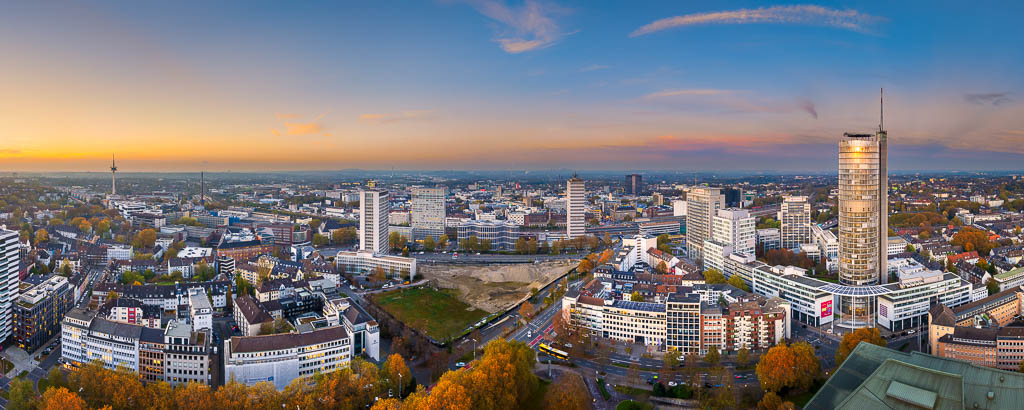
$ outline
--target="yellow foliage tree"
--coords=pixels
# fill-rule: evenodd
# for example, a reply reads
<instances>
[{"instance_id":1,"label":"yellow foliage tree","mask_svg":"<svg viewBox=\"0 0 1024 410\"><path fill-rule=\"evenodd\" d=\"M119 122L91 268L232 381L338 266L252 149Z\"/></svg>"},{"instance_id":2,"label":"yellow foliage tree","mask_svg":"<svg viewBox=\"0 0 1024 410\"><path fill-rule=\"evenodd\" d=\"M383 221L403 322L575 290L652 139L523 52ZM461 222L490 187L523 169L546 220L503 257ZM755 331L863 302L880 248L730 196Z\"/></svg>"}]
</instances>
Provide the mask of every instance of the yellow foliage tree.
<instances>
[{"instance_id":1,"label":"yellow foliage tree","mask_svg":"<svg viewBox=\"0 0 1024 410\"><path fill-rule=\"evenodd\" d=\"M862 342L866 342L881 346L887 346L886 341L881 336L878 328L860 328L852 332L845 334L836 352L836 366L841 365L858 344Z\"/></svg>"}]
</instances>

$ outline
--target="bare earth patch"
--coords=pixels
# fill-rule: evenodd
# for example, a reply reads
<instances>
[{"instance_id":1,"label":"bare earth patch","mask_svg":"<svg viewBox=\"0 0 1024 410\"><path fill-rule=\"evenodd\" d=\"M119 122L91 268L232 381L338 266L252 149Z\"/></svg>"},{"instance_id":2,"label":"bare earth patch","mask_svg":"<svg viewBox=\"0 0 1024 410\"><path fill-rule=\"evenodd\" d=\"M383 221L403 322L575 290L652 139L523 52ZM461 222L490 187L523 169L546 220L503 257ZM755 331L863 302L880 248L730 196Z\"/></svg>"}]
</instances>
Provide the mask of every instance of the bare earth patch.
<instances>
[{"instance_id":1,"label":"bare earth patch","mask_svg":"<svg viewBox=\"0 0 1024 410\"><path fill-rule=\"evenodd\" d=\"M529 293L530 289L534 287L539 288L571 269L576 263L575 261L562 260L558 261L548 261L535 264L501 264L479 265L435 264L422 264L417 267L417 274L429 279L441 288L458 289L462 299L474 307L492 313L504 310L513 305Z\"/></svg>"}]
</instances>

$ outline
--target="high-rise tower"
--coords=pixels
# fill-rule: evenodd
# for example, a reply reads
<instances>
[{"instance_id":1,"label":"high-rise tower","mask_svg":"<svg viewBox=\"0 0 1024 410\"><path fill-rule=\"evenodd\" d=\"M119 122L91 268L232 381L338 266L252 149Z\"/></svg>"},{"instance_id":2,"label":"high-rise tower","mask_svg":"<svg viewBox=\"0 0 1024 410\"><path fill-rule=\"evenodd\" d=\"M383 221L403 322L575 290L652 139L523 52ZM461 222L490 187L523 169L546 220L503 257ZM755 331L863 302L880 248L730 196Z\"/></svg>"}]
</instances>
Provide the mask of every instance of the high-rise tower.
<instances>
[{"instance_id":1,"label":"high-rise tower","mask_svg":"<svg viewBox=\"0 0 1024 410\"><path fill-rule=\"evenodd\" d=\"M785 196L783 201L777 214L780 224L781 240L781 245L783 249L799 249L802 244L811 243L811 238L810 205L806 196Z\"/></svg>"},{"instance_id":2,"label":"high-rise tower","mask_svg":"<svg viewBox=\"0 0 1024 410\"><path fill-rule=\"evenodd\" d=\"M875 134L845 134L839 143L839 280L841 285L854 286L867 286L888 283L887 254L888 220L887 177L887 135L880 120L879 129ZM871 291L863 291L840 297L840 320L838 324L850 327L863 327L873 323L875 305Z\"/></svg>"},{"instance_id":3,"label":"high-rise tower","mask_svg":"<svg viewBox=\"0 0 1024 410\"><path fill-rule=\"evenodd\" d=\"M118 169L114 158L114 154L112 154L112 163L110 169L112 173L112 191L111 196L116 195L116 173Z\"/></svg>"},{"instance_id":4,"label":"high-rise tower","mask_svg":"<svg viewBox=\"0 0 1024 410\"><path fill-rule=\"evenodd\" d=\"M567 237L571 239L585 234L586 218L585 219L586 204L585 181L573 175L567 182L567 196L566 200L567 220Z\"/></svg>"},{"instance_id":5,"label":"high-rise tower","mask_svg":"<svg viewBox=\"0 0 1024 410\"><path fill-rule=\"evenodd\" d=\"M703 246L705 241L712 238L712 232L713 218L718 214L718 210L725 208L725 197L721 192L721 188L703 187L695 187L687 193L686 242L689 258L703 264Z\"/></svg>"},{"instance_id":6,"label":"high-rise tower","mask_svg":"<svg viewBox=\"0 0 1024 410\"><path fill-rule=\"evenodd\" d=\"M360 250L380 254L387 254L389 250L389 222L390 202L388 192L380 189L368 188L360 192Z\"/></svg>"},{"instance_id":7,"label":"high-rise tower","mask_svg":"<svg viewBox=\"0 0 1024 410\"><path fill-rule=\"evenodd\" d=\"M421 240L429 236L437 240L445 231L446 210L445 206L447 190L443 187L411 187L411 224L413 232L413 240Z\"/></svg>"}]
</instances>

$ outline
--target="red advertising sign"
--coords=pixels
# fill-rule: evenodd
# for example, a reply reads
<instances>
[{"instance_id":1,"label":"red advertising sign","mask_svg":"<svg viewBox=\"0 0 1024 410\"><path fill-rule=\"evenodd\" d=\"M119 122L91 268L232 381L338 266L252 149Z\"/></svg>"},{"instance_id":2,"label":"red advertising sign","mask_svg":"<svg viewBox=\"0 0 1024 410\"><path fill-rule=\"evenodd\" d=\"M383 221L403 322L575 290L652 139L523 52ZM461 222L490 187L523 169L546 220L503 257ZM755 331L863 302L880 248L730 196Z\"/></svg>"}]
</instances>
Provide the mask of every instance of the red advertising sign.
<instances>
[{"instance_id":1,"label":"red advertising sign","mask_svg":"<svg viewBox=\"0 0 1024 410\"><path fill-rule=\"evenodd\" d=\"M821 315L819 315L823 318L832 316L833 311L832 308L833 301L832 300L828 300L821 303Z\"/></svg>"}]
</instances>

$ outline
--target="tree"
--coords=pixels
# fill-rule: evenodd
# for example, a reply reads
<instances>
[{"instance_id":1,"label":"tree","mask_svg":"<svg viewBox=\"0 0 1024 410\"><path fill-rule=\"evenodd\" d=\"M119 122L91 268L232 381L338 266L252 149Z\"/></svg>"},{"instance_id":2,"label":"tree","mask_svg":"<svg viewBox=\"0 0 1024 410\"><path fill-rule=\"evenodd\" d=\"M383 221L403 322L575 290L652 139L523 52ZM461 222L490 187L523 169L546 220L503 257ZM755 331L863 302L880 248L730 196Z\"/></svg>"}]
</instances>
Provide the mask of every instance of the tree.
<instances>
[{"instance_id":1,"label":"tree","mask_svg":"<svg viewBox=\"0 0 1024 410\"><path fill-rule=\"evenodd\" d=\"M572 372L563 372L546 391L543 403L545 409L570 410L586 410L592 408L589 391L579 374Z\"/></svg>"},{"instance_id":2,"label":"tree","mask_svg":"<svg viewBox=\"0 0 1024 410\"><path fill-rule=\"evenodd\" d=\"M517 254L528 254L528 248L529 244L527 239L521 237L517 239L514 245L514 249Z\"/></svg>"},{"instance_id":3,"label":"tree","mask_svg":"<svg viewBox=\"0 0 1024 410\"><path fill-rule=\"evenodd\" d=\"M358 238L358 233L354 227L348 227L334 230L331 234L331 238L334 244L339 245L348 245L352 244L356 242Z\"/></svg>"},{"instance_id":4,"label":"tree","mask_svg":"<svg viewBox=\"0 0 1024 410\"><path fill-rule=\"evenodd\" d=\"M329 245L330 239L325 235L319 234L318 232L313 235L312 243L314 247L321 247Z\"/></svg>"},{"instance_id":5,"label":"tree","mask_svg":"<svg viewBox=\"0 0 1024 410\"><path fill-rule=\"evenodd\" d=\"M774 392L770 391L765 393L761 400L758 402L757 406L759 410L777 410L781 409L783 404L782 399Z\"/></svg>"},{"instance_id":6,"label":"tree","mask_svg":"<svg viewBox=\"0 0 1024 410\"><path fill-rule=\"evenodd\" d=\"M820 371L820 365L814 353L814 349L809 344L801 342L790 345L781 344L774 346L761 356L755 370L762 388L767 391L778 391L784 388L804 389L810 387Z\"/></svg>"},{"instance_id":7,"label":"tree","mask_svg":"<svg viewBox=\"0 0 1024 410\"><path fill-rule=\"evenodd\" d=\"M881 336L877 328L872 327L870 328L861 328L844 335L838 348L836 354L836 366L841 365L858 344L865 342L885 347L887 342Z\"/></svg>"},{"instance_id":8,"label":"tree","mask_svg":"<svg viewBox=\"0 0 1024 410\"><path fill-rule=\"evenodd\" d=\"M722 272L717 269L712 268L705 271L703 275L707 284L722 284L726 283L726 279L722 273Z\"/></svg>"},{"instance_id":9,"label":"tree","mask_svg":"<svg viewBox=\"0 0 1024 410\"><path fill-rule=\"evenodd\" d=\"M274 334L274 325L273 321L266 321L268 322L264 322L260 325L259 332L260 335L267 335Z\"/></svg>"},{"instance_id":10,"label":"tree","mask_svg":"<svg viewBox=\"0 0 1024 410\"><path fill-rule=\"evenodd\" d=\"M408 240L404 236L397 232L391 232L389 235L389 244L393 250L397 251L402 249L406 244Z\"/></svg>"},{"instance_id":11,"label":"tree","mask_svg":"<svg viewBox=\"0 0 1024 410\"><path fill-rule=\"evenodd\" d=\"M401 255L404 257L409 257L410 252L408 246L402 248L402 250Z\"/></svg>"},{"instance_id":12,"label":"tree","mask_svg":"<svg viewBox=\"0 0 1024 410\"><path fill-rule=\"evenodd\" d=\"M993 278L989 278L985 283L987 289L988 295L993 295L999 292L1000 290L999 284Z\"/></svg>"},{"instance_id":13,"label":"tree","mask_svg":"<svg viewBox=\"0 0 1024 410\"><path fill-rule=\"evenodd\" d=\"M83 410L87 409L87 405L85 401L76 394L63 387L47 389L43 394L37 409L44 410Z\"/></svg>"},{"instance_id":14,"label":"tree","mask_svg":"<svg viewBox=\"0 0 1024 410\"><path fill-rule=\"evenodd\" d=\"M150 248L155 245L156 235L156 231L151 228L144 229L135 235L131 243L133 247L138 248Z\"/></svg>"},{"instance_id":15,"label":"tree","mask_svg":"<svg viewBox=\"0 0 1024 410\"><path fill-rule=\"evenodd\" d=\"M23 378L19 377L13 380L10 384L8 408L15 409L30 409L35 408L35 404L36 398L34 388L32 382Z\"/></svg>"},{"instance_id":16,"label":"tree","mask_svg":"<svg viewBox=\"0 0 1024 410\"><path fill-rule=\"evenodd\" d=\"M525 320L531 318L534 312L534 306L528 302L523 302L519 310L519 315Z\"/></svg>"},{"instance_id":17,"label":"tree","mask_svg":"<svg viewBox=\"0 0 1024 410\"><path fill-rule=\"evenodd\" d=\"M667 274L668 272L668 267L665 261L659 261L658 265L656 267L656 271L659 273L663 274Z\"/></svg>"},{"instance_id":18,"label":"tree","mask_svg":"<svg viewBox=\"0 0 1024 410\"><path fill-rule=\"evenodd\" d=\"M737 363L738 367L742 367L746 366L749 362L749 350L744 347L737 350Z\"/></svg>"},{"instance_id":19,"label":"tree","mask_svg":"<svg viewBox=\"0 0 1024 410\"><path fill-rule=\"evenodd\" d=\"M750 292L750 288L742 278L737 274L733 274L727 281L727 283L732 286L742 290L746 292Z\"/></svg>"},{"instance_id":20,"label":"tree","mask_svg":"<svg viewBox=\"0 0 1024 410\"><path fill-rule=\"evenodd\" d=\"M370 277L374 282L381 283L387 280L387 272L383 268L378 266L374 268L371 272Z\"/></svg>"},{"instance_id":21,"label":"tree","mask_svg":"<svg viewBox=\"0 0 1024 410\"><path fill-rule=\"evenodd\" d=\"M593 264L589 258L582 258L579 263L577 267L577 273L584 275L589 274L594 268Z\"/></svg>"},{"instance_id":22,"label":"tree","mask_svg":"<svg viewBox=\"0 0 1024 410\"><path fill-rule=\"evenodd\" d=\"M411 392L404 386L414 382L411 371L400 354L391 354L381 366L381 375L386 381L388 388L394 389L394 393L399 394L400 390L405 393Z\"/></svg>"},{"instance_id":23,"label":"tree","mask_svg":"<svg viewBox=\"0 0 1024 410\"><path fill-rule=\"evenodd\" d=\"M63 373L58 366L51 368L51 369L47 375L47 381L50 388L62 387L66 387L66 380Z\"/></svg>"},{"instance_id":24,"label":"tree","mask_svg":"<svg viewBox=\"0 0 1024 410\"><path fill-rule=\"evenodd\" d=\"M437 247L443 250L447 249L448 245L449 238L446 234L442 234L438 239Z\"/></svg>"},{"instance_id":25,"label":"tree","mask_svg":"<svg viewBox=\"0 0 1024 410\"><path fill-rule=\"evenodd\" d=\"M643 302L645 298L641 295L639 291L634 291L630 296L630 300L632 301L639 302Z\"/></svg>"},{"instance_id":26,"label":"tree","mask_svg":"<svg viewBox=\"0 0 1024 410\"><path fill-rule=\"evenodd\" d=\"M720 355L718 349L713 345L708 348L706 355L705 353L704 361L713 367L719 366L720 359Z\"/></svg>"},{"instance_id":27,"label":"tree","mask_svg":"<svg viewBox=\"0 0 1024 410\"><path fill-rule=\"evenodd\" d=\"M993 242L989 240L989 233L969 226L965 226L956 233L950 241L951 245L964 247L965 251L976 250L982 256L987 256L992 248L995 246ZM967 249L970 244L970 250Z\"/></svg>"},{"instance_id":28,"label":"tree","mask_svg":"<svg viewBox=\"0 0 1024 410\"><path fill-rule=\"evenodd\" d=\"M40 228L42 229L38 229L35 233L35 239L34 243L36 244L45 243L49 241L49 235L47 230Z\"/></svg>"},{"instance_id":29,"label":"tree","mask_svg":"<svg viewBox=\"0 0 1024 410\"><path fill-rule=\"evenodd\" d=\"M425 250L429 252L433 252L434 251L436 247L436 243L433 237L431 236L427 236L423 241L423 246Z\"/></svg>"}]
</instances>

